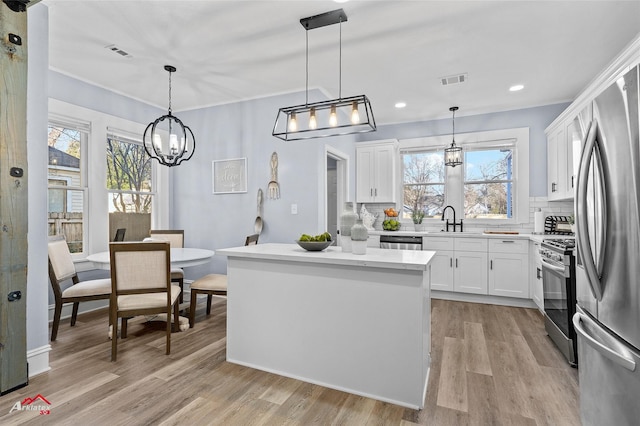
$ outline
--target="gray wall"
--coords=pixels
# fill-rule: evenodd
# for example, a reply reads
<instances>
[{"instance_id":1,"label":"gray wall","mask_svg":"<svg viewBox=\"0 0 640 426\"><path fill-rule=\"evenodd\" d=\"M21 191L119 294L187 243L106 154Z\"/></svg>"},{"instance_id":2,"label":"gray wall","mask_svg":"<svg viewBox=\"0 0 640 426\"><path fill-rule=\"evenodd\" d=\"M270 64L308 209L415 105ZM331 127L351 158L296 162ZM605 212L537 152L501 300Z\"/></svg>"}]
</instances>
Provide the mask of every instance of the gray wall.
<instances>
[{"instance_id":1,"label":"gray wall","mask_svg":"<svg viewBox=\"0 0 640 426\"><path fill-rule=\"evenodd\" d=\"M456 116L455 123L456 134L463 133L525 127L529 127L530 197L547 197L547 167L546 140L544 130L562 111L568 107L569 103L558 104L524 109L469 116ZM359 135L358 141L363 141L392 138L405 139L450 134L452 129L452 119L444 119L379 126L377 132Z\"/></svg>"}]
</instances>

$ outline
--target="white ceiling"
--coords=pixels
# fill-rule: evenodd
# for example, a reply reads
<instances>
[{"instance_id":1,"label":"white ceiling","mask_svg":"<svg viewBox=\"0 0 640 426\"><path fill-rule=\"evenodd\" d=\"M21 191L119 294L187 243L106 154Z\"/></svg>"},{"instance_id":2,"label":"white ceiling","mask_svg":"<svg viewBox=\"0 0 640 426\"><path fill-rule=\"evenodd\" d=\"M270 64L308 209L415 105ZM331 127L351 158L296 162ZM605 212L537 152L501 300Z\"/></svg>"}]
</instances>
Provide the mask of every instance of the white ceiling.
<instances>
[{"instance_id":1,"label":"white ceiling","mask_svg":"<svg viewBox=\"0 0 640 426\"><path fill-rule=\"evenodd\" d=\"M305 90L305 31L299 19L343 7L349 20L342 24L342 96L366 94L371 100L378 125L450 117L449 106L460 106L459 116L571 101L640 31L640 1L454 1L354 0L340 4L333 1L244 1L240 0L152 1L44 0L49 8L50 68L165 109L168 105L168 73L162 68L166 64L174 65L172 102L174 112ZM309 88L320 88L331 98L339 97L339 24L309 31ZM445 87L440 84L440 77L467 72L468 82ZM132 55L127 59L104 47L114 45ZM526 89L511 94L507 88L516 83L524 84ZM405 109L393 108L398 100L408 103ZM277 111L264 111L275 116Z\"/></svg>"}]
</instances>

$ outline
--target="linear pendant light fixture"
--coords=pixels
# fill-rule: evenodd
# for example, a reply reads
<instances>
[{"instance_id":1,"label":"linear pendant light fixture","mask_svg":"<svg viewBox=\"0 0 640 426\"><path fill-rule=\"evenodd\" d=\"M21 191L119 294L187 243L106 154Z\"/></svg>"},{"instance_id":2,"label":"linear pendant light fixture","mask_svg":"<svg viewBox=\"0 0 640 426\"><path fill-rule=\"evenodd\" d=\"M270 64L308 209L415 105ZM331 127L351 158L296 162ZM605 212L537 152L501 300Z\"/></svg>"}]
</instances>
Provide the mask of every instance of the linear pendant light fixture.
<instances>
[{"instance_id":1,"label":"linear pendant light fixture","mask_svg":"<svg viewBox=\"0 0 640 426\"><path fill-rule=\"evenodd\" d=\"M286 141L308 139L376 131L376 125L370 101L365 95L352 96L343 98L341 91L342 41L341 32L341 24L348 20L343 8L318 15L300 19L300 23L306 29L306 95L305 104L280 108L273 129L272 135ZM339 85L339 98L312 103L308 103L308 59L309 55L308 40L308 31L314 29L330 25L340 23L340 54Z\"/></svg>"},{"instance_id":2,"label":"linear pendant light fixture","mask_svg":"<svg viewBox=\"0 0 640 426\"><path fill-rule=\"evenodd\" d=\"M169 72L169 101L168 114L164 115L148 125L143 136L143 144L146 151L149 156L155 159L161 164L170 167L180 165L181 162L189 160L192 156L195 150L195 138L190 128L184 125L180 119L172 115L171 102L171 74L176 71L176 68L170 65L165 65L164 69Z\"/></svg>"},{"instance_id":3,"label":"linear pendant light fixture","mask_svg":"<svg viewBox=\"0 0 640 426\"><path fill-rule=\"evenodd\" d=\"M452 142L450 146L444 150L444 155L445 165L448 166L454 167L458 165L462 165L462 147L456 145L455 140L455 113L459 108L456 106L448 108L453 113L452 130Z\"/></svg>"}]
</instances>

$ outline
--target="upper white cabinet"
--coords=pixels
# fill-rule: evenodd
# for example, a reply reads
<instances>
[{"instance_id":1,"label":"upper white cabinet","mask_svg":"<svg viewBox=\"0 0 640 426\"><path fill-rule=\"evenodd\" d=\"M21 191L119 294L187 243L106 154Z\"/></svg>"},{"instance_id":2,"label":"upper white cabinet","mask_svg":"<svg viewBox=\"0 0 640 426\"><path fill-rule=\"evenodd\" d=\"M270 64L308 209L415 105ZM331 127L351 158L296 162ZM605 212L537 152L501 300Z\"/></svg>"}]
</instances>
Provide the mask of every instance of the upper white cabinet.
<instances>
[{"instance_id":1,"label":"upper white cabinet","mask_svg":"<svg viewBox=\"0 0 640 426\"><path fill-rule=\"evenodd\" d=\"M396 203L395 196L397 165L399 160L398 153L398 144L396 140L390 140L371 143L360 143L356 145L356 201L359 203Z\"/></svg>"},{"instance_id":2,"label":"upper white cabinet","mask_svg":"<svg viewBox=\"0 0 640 426\"><path fill-rule=\"evenodd\" d=\"M547 191L548 200L560 200L573 198L573 189L572 185L574 181L573 172L573 152L572 145L568 143L567 136L567 129L565 123L560 123L560 125L547 133L547 170L548 174L547 183L548 186Z\"/></svg>"}]
</instances>

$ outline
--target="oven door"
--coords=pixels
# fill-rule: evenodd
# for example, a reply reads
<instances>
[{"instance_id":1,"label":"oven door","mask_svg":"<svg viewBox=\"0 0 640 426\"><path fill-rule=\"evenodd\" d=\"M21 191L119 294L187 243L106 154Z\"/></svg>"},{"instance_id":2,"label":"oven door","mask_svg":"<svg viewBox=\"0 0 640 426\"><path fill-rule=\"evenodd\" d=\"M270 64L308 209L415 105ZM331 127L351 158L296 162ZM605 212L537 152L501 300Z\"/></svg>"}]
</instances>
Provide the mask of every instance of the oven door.
<instances>
[{"instance_id":1,"label":"oven door","mask_svg":"<svg viewBox=\"0 0 640 426\"><path fill-rule=\"evenodd\" d=\"M542 262L543 295L544 299L544 307L545 313L553 323L557 325L567 338L570 332L569 327L570 316L568 302L568 277L565 276L565 265L560 265L543 257Z\"/></svg>"}]
</instances>

